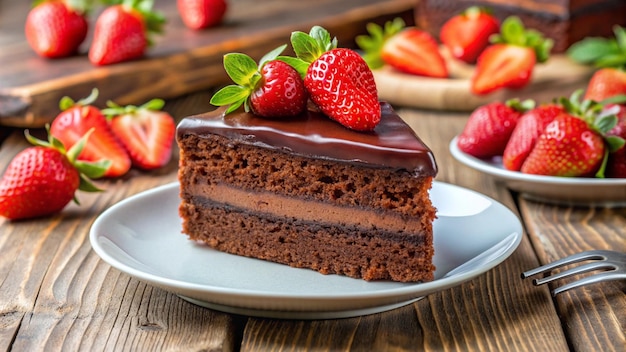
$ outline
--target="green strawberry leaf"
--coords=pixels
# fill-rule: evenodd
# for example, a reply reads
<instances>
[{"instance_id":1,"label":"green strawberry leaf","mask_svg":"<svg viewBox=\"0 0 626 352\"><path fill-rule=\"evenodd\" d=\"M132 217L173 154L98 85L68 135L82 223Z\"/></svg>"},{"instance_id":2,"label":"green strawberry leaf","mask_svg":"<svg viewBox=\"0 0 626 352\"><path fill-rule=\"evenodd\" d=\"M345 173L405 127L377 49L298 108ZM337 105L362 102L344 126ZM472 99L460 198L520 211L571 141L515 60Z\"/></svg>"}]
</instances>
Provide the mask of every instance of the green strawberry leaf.
<instances>
[{"instance_id":1,"label":"green strawberry leaf","mask_svg":"<svg viewBox=\"0 0 626 352\"><path fill-rule=\"evenodd\" d=\"M74 164L77 169L88 179L94 179L102 177L112 164L111 160L102 160L95 162L85 162L80 160L76 160ZM87 189L80 189L84 191L89 191L89 185L85 185ZM101 191L100 190L96 188L97 191Z\"/></svg>"},{"instance_id":2,"label":"green strawberry leaf","mask_svg":"<svg viewBox=\"0 0 626 352\"><path fill-rule=\"evenodd\" d=\"M287 46L287 44L285 44L280 46L269 52L262 57L259 62L258 67L263 67L264 64L270 61L277 59L282 52L284 51Z\"/></svg>"},{"instance_id":3,"label":"green strawberry leaf","mask_svg":"<svg viewBox=\"0 0 626 352\"><path fill-rule=\"evenodd\" d=\"M93 104L96 100L98 96L99 92L97 88L93 88L89 96L85 97L86 98L81 99L77 102L68 96L64 96L60 99L59 103L59 107L62 112L76 105L85 106Z\"/></svg>"},{"instance_id":4,"label":"green strawberry leaf","mask_svg":"<svg viewBox=\"0 0 626 352\"><path fill-rule=\"evenodd\" d=\"M306 75L310 63L298 58L291 57L287 56L279 56L277 59L286 63L295 69L300 75L303 79Z\"/></svg>"},{"instance_id":5,"label":"green strawberry leaf","mask_svg":"<svg viewBox=\"0 0 626 352\"><path fill-rule=\"evenodd\" d=\"M608 136L604 138L607 142L608 148L610 152L614 152L622 148L626 143L626 141L622 138L618 136Z\"/></svg>"},{"instance_id":6,"label":"green strawberry leaf","mask_svg":"<svg viewBox=\"0 0 626 352\"><path fill-rule=\"evenodd\" d=\"M258 76L258 65L252 58L245 54L237 53L230 53L225 55L224 56L223 61L225 70L234 83L244 86L250 86L254 76Z\"/></svg>"},{"instance_id":7,"label":"green strawberry leaf","mask_svg":"<svg viewBox=\"0 0 626 352\"><path fill-rule=\"evenodd\" d=\"M602 161L600 167L596 173L595 176L597 178L605 178L605 173L606 167L608 163L608 159L609 153L608 148L605 148Z\"/></svg>"},{"instance_id":8,"label":"green strawberry leaf","mask_svg":"<svg viewBox=\"0 0 626 352\"><path fill-rule=\"evenodd\" d=\"M522 113L531 110L536 106L536 102L535 101L531 99L526 99L528 100L521 101L517 98L513 98L506 101L505 104L506 105L511 108Z\"/></svg>"},{"instance_id":9,"label":"green strawberry leaf","mask_svg":"<svg viewBox=\"0 0 626 352\"><path fill-rule=\"evenodd\" d=\"M293 49L297 57L298 58L310 64L326 52L337 47L337 38L332 38L331 40L330 34L327 30L319 26L313 26L309 34L299 31L292 32L290 39Z\"/></svg>"},{"instance_id":10,"label":"green strawberry leaf","mask_svg":"<svg viewBox=\"0 0 626 352\"><path fill-rule=\"evenodd\" d=\"M306 62L311 63L317 59L323 52L321 48L319 48L317 41L306 33L298 31L296 31L291 34L291 38L290 38L293 49L297 57L302 60Z\"/></svg>"},{"instance_id":11,"label":"green strawberry leaf","mask_svg":"<svg viewBox=\"0 0 626 352\"><path fill-rule=\"evenodd\" d=\"M139 109L142 109L155 111L159 111L164 107L165 103L166 102L162 99L153 99L149 101L140 106Z\"/></svg>"},{"instance_id":12,"label":"green strawberry leaf","mask_svg":"<svg viewBox=\"0 0 626 352\"><path fill-rule=\"evenodd\" d=\"M234 85L230 85L221 89L213 95L210 101L211 105L220 106L230 105L228 109L226 110L226 114L234 111L247 101L250 94L250 89L246 87Z\"/></svg>"},{"instance_id":13,"label":"green strawberry leaf","mask_svg":"<svg viewBox=\"0 0 626 352\"><path fill-rule=\"evenodd\" d=\"M80 181L78 189L82 191L89 192L101 192L105 190L99 188L92 183L91 181L85 174L81 173L80 176ZM80 204L77 199L78 198L74 197L74 201L78 204Z\"/></svg>"},{"instance_id":14,"label":"green strawberry leaf","mask_svg":"<svg viewBox=\"0 0 626 352\"><path fill-rule=\"evenodd\" d=\"M603 134L605 134L609 131L617 124L618 120L617 116L613 114L609 114L611 115L598 116L593 122L593 126L595 129Z\"/></svg>"},{"instance_id":15,"label":"green strawberry leaf","mask_svg":"<svg viewBox=\"0 0 626 352\"><path fill-rule=\"evenodd\" d=\"M335 38L331 39L331 35L327 30L320 26L313 26L308 34L318 43L318 47L325 52L337 47L337 39Z\"/></svg>"}]
</instances>

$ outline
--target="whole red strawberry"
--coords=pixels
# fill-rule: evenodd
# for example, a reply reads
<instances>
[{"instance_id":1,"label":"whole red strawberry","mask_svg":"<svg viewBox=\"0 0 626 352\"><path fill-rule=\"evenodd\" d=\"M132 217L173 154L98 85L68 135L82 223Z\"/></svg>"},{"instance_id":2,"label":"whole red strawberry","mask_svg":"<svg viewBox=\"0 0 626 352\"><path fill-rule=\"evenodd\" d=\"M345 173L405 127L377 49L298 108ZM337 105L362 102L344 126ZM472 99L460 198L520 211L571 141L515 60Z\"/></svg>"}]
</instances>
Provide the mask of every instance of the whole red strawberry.
<instances>
[{"instance_id":1,"label":"whole red strawberry","mask_svg":"<svg viewBox=\"0 0 626 352\"><path fill-rule=\"evenodd\" d=\"M42 57L53 58L66 57L76 53L80 45L86 37L88 30L88 23L85 17L89 9L89 1L73 1L51 0L49 1L36 1L34 6L30 11L26 19L25 26L25 34L27 42L36 53Z\"/></svg>"},{"instance_id":2,"label":"whole red strawberry","mask_svg":"<svg viewBox=\"0 0 626 352\"><path fill-rule=\"evenodd\" d=\"M475 63L478 57L489 44L490 36L499 32L500 28L499 20L495 17L485 8L476 6L472 6L461 13L450 18L441 28L439 36L441 41L450 52L452 56L458 59L471 64Z\"/></svg>"},{"instance_id":3,"label":"whole red strawberry","mask_svg":"<svg viewBox=\"0 0 626 352\"><path fill-rule=\"evenodd\" d=\"M107 117L110 123L111 129L121 143L126 149L134 166L146 170L156 169L162 167L168 163L172 155L172 147L176 128L173 116L161 110L164 104L163 100L154 99L139 107L131 105L123 107L108 101L109 108L102 111Z\"/></svg>"},{"instance_id":4,"label":"whole red strawberry","mask_svg":"<svg viewBox=\"0 0 626 352\"><path fill-rule=\"evenodd\" d=\"M91 192L100 190L89 182L89 177L99 177L108 166L108 162L93 164L79 162L75 159L88 138L88 134L78 143L67 152L62 144L51 135L48 142L35 139L26 132L26 138L35 145L24 150L16 155L9 164L0 181L0 215L12 220L24 219L45 216L61 211L75 197L75 193L78 189Z\"/></svg>"},{"instance_id":5,"label":"whole red strawberry","mask_svg":"<svg viewBox=\"0 0 626 352\"><path fill-rule=\"evenodd\" d=\"M530 153L539 137L543 132L548 124L558 115L565 112L564 108L561 104L551 103L539 106L524 113L519 119L515 128L510 137L503 154L503 165L506 169L514 171L519 171L524 161Z\"/></svg>"},{"instance_id":6,"label":"whole red strawberry","mask_svg":"<svg viewBox=\"0 0 626 352\"><path fill-rule=\"evenodd\" d=\"M367 24L369 35L361 35L357 37L356 41L360 48L364 50L364 59L373 70L386 64L399 71L415 75L444 78L448 76L448 71L444 59L439 50L438 43L429 33L415 27L406 27L403 19L397 18L395 20L388 22L382 27L374 23Z\"/></svg>"},{"instance_id":7,"label":"whole red strawberry","mask_svg":"<svg viewBox=\"0 0 626 352\"><path fill-rule=\"evenodd\" d=\"M468 154L478 158L487 158L502 155L509 139L518 122L523 112L533 106L535 102L527 101L521 103L517 100L510 100L505 103L501 102L494 102L480 106L472 112L463 130L459 135L457 139L457 145L460 150Z\"/></svg>"},{"instance_id":8,"label":"whole red strawberry","mask_svg":"<svg viewBox=\"0 0 626 352\"><path fill-rule=\"evenodd\" d=\"M90 62L95 65L107 65L135 59L142 57L150 43L150 34L161 32L161 27L165 20L162 15L151 11L153 0L125 0L120 4L111 6L105 9L96 20L93 40L88 55Z\"/></svg>"},{"instance_id":9,"label":"whole red strawberry","mask_svg":"<svg viewBox=\"0 0 626 352\"><path fill-rule=\"evenodd\" d=\"M524 87L530 82L536 62L540 63L547 60L553 43L551 39L545 39L541 33L531 29L526 29L520 19L516 17L509 17L502 23L500 35L494 35L493 44L487 47L478 57L475 71L471 79L471 92L480 95L487 94L502 88L518 89Z\"/></svg>"},{"instance_id":10,"label":"whole red strawberry","mask_svg":"<svg viewBox=\"0 0 626 352\"><path fill-rule=\"evenodd\" d=\"M230 105L225 113L230 113L243 105L246 112L250 111L262 117L277 118L295 116L305 111L308 97L301 76L295 69L285 62L276 59L287 45L284 45L275 49L263 57L258 64L247 55L239 53L232 53L224 55L224 68L235 84L227 86L218 91L211 99L211 104L218 106Z\"/></svg>"},{"instance_id":11,"label":"whole red strawberry","mask_svg":"<svg viewBox=\"0 0 626 352\"><path fill-rule=\"evenodd\" d=\"M78 157L79 160L92 161L109 160L112 164L103 176L110 177L118 177L127 173L131 166L131 160L124 148L117 139L111 130L105 117L99 109L92 105L99 94L95 88L90 96L77 102L68 97L62 98L59 104L62 111L54 119L50 128L50 133L65 145L72 147L89 131L94 129L89 142Z\"/></svg>"},{"instance_id":12,"label":"whole red strawberry","mask_svg":"<svg viewBox=\"0 0 626 352\"><path fill-rule=\"evenodd\" d=\"M545 129L521 167L521 172L540 175L574 177L579 176L590 177L596 173L600 167L606 150L602 136L594 130L581 118L565 113L556 117Z\"/></svg>"},{"instance_id":13,"label":"whole red strawberry","mask_svg":"<svg viewBox=\"0 0 626 352\"><path fill-rule=\"evenodd\" d=\"M614 129L619 119L614 114L602 113L603 105L586 99L581 102L582 90L578 90L568 99L562 97L559 101L566 111L558 115L547 125L519 170L524 173L552 176L577 177L605 177L605 162L610 154L623 147L625 141L617 136L608 135L608 132Z\"/></svg>"},{"instance_id":14,"label":"whole red strawberry","mask_svg":"<svg viewBox=\"0 0 626 352\"><path fill-rule=\"evenodd\" d=\"M379 122L381 117L381 110L373 74L367 64L361 56L353 50L345 48L337 48L336 38L331 40L330 34L322 27L314 26L308 34L301 32L293 32L291 38L292 46L298 58L289 62L304 76L304 84L311 99L324 114L348 128L359 131L372 131Z\"/></svg>"},{"instance_id":15,"label":"whole red strawberry","mask_svg":"<svg viewBox=\"0 0 626 352\"><path fill-rule=\"evenodd\" d=\"M226 0L177 0L177 5L178 11L183 22L187 27L196 30L215 26L221 23L229 6Z\"/></svg>"}]
</instances>

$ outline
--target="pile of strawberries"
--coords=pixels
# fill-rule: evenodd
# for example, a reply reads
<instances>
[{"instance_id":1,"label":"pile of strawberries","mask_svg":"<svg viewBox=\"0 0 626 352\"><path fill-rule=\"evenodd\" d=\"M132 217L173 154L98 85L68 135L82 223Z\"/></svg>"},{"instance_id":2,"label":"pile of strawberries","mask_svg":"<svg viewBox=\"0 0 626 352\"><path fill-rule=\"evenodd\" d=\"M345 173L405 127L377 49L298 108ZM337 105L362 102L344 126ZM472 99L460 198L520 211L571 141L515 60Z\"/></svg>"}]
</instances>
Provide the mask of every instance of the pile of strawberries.
<instances>
[{"instance_id":1,"label":"pile of strawberries","mask_svg":"<svg viewBox=\"0 0 626 352\"><path fill-rule=\"evenodd\" d=\"M159 168L167 164L171 158L175 129L175 121L168 113L161 111L163 100L154 99L139 107L130 105L123 107L109 101L108 108L102 110L91 104L96 100L98 91L94 89L89 97L77 102L66 96L60 102L61 111L48 128L48 141L42 141L34 138L26 131L27 139L36 146L27 148L15 156L8 166L0 182L0 215L10 219L25 219L53 214L63 209L74 198L77 190L91 192L100 190L91 183L90 179L105 177L113 178L123 176L134 166L140 169L149 170Z\"/></svg>"},{"instance_id":2,"label":"pile of strawberries","mask_svg":"<svg viewBox=\"0 0 626 352\"><path fill-rule=\"evenodd\" d=\"M626 29L616 25L614 38L586 38L570 47L567 54L575 61L586 64L592 64L598 67L588 83L585 91L576 91L569 99L559 98L550 103L535 107L533 102L494 102L477 108L470 116L464 129L457 139L458 149L478 158L502 157L503 166L509 170L532 174L555 176L626 178L626 148L623 143L626 138Z\"/></svg>"},{"instance_id":3,"label":"pile of strawberries","mask_svg":"<svg viewBox=\"0 0 626 352\"><path fill-rule=\"evenodd\" d=\"M358 131L372 131L381 119L381 110L373 74L364 60L355 50L337 47L337 39L331 37L328 31L321 27L315 25L308 34L300 31L293 32L290 39L296 57L281 56L287 45L280 46L264 56L258 64L246 54L231 53L224 56L224 68L235 84L224 87L212 97L211 104L218 106L229 106L225 113L230 113L243 105L245 110L263 117L274 118L285 118L303 113L307 108L309 99L325 115L350 129Z\"/></svg>"},{"instance_id":4,"label":"pile of strawberries","mask_svg":"<svg viewBox=\"0 0 626 352\"><path fill-rule=\"evenodd\" d=\"M96 18L92 42L88 51L88 58L93 65L107 65L142 57L152 41L152 36L161 33L166 20L162 14L153 10L153 0L100 0L106 7ZM27 16L25 24L25 33L27 41L33 50L42 57L51 58L60 58L76 54L87 36L89 29L89 15L93 11L95 0L37 0ZM220 24L228 8L226 0L177 0L177 7L184 24L194 30L206 28Z\"/></svg>"},{"instance_id":5,"label":"pile of strawberries","mask_svg":"<svg viewBox=\"0 0 626 352\"><path fill-rule=\"evenodd\" d=\"M454 59L470 64L476 64L470 87L471 92L478 95L484 95L503 88L516 89L524 87L530 82L535 64L547 61L553 44L552 40L546 38L538 31L526 28L518 17L510 16L501 23L488 9L474 6L451 18L441 28L438 39ZM405 73L438 78L446 78L450 76L447 63L443 56L436 38L424 30L416 27L405 27L405 23L400 18L381 26L371 23L367 27L369 35L357 36L356 41L360 48L364 50L366 60L373 70L386 65Z\"/></svg>"}]
</instances>

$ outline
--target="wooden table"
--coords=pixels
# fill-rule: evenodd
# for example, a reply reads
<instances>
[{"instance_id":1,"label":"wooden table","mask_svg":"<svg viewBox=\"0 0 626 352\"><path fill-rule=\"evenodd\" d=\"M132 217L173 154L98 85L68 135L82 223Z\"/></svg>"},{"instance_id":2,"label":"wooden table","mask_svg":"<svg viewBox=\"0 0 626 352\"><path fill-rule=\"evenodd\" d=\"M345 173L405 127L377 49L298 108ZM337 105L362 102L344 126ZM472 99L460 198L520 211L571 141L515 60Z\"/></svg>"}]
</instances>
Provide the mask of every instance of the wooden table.
<instances>
[{"instance_id":1,"label":"wooden table","mask_svg":"<svg viewBox=\"0 0 626 352\"><path fill-rule=\"evenodd\" d=\"M433 149L440 167L438 180L474 189L498 200L520 215L527 232L517 250L505 262L477 278L454 288L430 295L415 303L389 312L348 319L309 321L265 319L227 314L195 306L173 294L138 281L104 263L92 250L88 238L89 227L101 212L127 196L176 180L176 158L165 168L155 172L133 172L122 179L99 182L107 191L100 194L79 194L82 206L70 205L61 213L49 218L19 222L0 221L0 351L79 350L174 350L178 351L217 350L229 351L336 350L459 350L624 351L626 324L626 282L603 283L577 289L552 298L547 287L534 287L529 280L519 279L522 271L578 251L595 248L626 250L626 208L556 206L533 202L514 195L491 178L457 163L448 152L448 143L463 127L468 114L427 111L398 107L399 112ZM166 108L177 118L209 109L210 90L168 101ZM22 130L2 129L6 137L0 149L0 170L4 168L12 156L26 146Z\"/></svg>"},{"instance_id":2,"label":"wooden table","mask_svg":"<svg viewBox=\"0 0 626 352\"><path fill-rule=\"evenodd\" d=\"M301 351L369 351L438 350L460 351L511 350L564 351L624 351L626 344L626 282L603 283L577 289L552 298L547 287L534 287L529 280L520 280L520 272L563 256L588 249L613 249L626 251L626 208L580 207L556 206L526 200L492 179L455 161L448 150L449 141L462 130L468 113L422 110L398 106L397 110L434 151L440 168L437 180L473 189L496 199L518 214L527 230L518 249L502 264L475 279L453 288L430 295L415 303L388 312L360 317L334 320L279 320L233 315L195 306L173 294L136 280L104 263L91 248L88 236L93 221L110 206L132 195L176 180L177 150L173 150L174 158L165 168L152 172L133 171L122 179L98 181L107 191L99 194L78 194L82 206L71 204L61 213L48 218L17 222L0 219L0 351L110 350L149 351ZM166 108L176 119L211 109L208 103L214 88L197 88L195 93L168 100ZM4 169L12 157L27 146L21 128L0 126L0 171Z\"/></svg>"}]
</instances>

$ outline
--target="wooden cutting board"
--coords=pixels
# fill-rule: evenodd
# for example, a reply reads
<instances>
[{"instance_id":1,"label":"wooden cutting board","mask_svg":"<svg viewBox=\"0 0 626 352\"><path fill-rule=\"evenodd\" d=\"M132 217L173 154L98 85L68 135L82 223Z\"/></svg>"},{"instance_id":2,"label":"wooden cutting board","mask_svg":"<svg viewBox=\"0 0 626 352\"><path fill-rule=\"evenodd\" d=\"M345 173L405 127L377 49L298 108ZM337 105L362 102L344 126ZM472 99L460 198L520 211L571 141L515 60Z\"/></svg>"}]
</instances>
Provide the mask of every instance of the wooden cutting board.
<instances>
[{"instance_id":1,"label":"wooden cutting board","mask_svg":"<svg viewBox=\"0 0 626 352\"><path fill-rule=\"evenodd\" d=\"M223 25L201 31L188 30L182 23L175 6L176 0L155 0L155 7L167 17L165 34L156 38L155 46L150 49L144 59L97 68L90 64L86 55L91 33L81 49L83 54L74 57L54 60L39 58L25 42L23 26L31 1L0 1L0 125L24 127L40 127L54 118L59 111L58 102L65 95L78 99L87 96L93 87L99 88L100 95L96 105L103 106L107 100L113 100L119 104L141 104L152 98L170 98L228 83L222 64L222 56L228 52L243 52L257 59L270 50L288 42L290 33L295 30L307 31L314 25L322 25L338 38L341 47L354 47L354 37L365 32L365 25L369 22L383 23L395 17L401 17L408 23L414 23L413 9L415 0L327 0L305 1L277 0L229 0L230 7ZM95 22L95 13L90 22Z\"/></svg>"},{"instance_id":2,"label":"wooden cutting board","mask_svg":"<svg viewBox=\"0 0 626 352\"><path fill-rule=\"evenodd\" d=\"M560 96L568 96L577 89L585 88L587 83L593 72L593 68L575 63L563 55L553 55L546 63L537 64L533 72L530 84L522 89L517 90L501 89L486 95L475 95L470 92L470 78L474 71L474 66L459 63L447 58L451 78L445 79L416 76L402 73L387 67L373 71L377 85L380 100L384 100L396 105L437 110L460 111L471 111L479 106L495 100L504 101L515 98L523 99L532 99L539 103L551 101Z\"/></svg>"}]
</instances>

